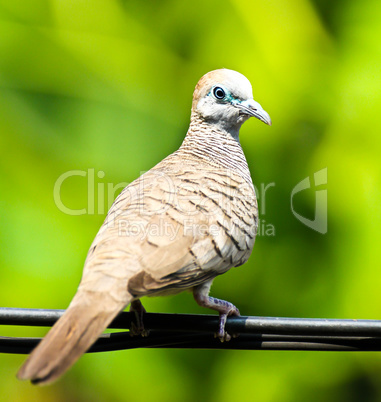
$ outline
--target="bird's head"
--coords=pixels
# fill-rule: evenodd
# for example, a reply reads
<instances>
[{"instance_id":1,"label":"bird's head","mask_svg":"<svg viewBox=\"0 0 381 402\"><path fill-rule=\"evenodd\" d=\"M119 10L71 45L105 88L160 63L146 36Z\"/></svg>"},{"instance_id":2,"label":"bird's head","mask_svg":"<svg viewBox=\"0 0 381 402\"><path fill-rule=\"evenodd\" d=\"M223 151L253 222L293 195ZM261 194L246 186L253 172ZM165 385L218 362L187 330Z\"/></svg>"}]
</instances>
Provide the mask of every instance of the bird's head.
<instances>
[{"instance_id":1,"label":"bird's head","mask_svg":"<svg viewBox=\"0 0 381 402\"><path fill-rule=\"evenodd\" d=\"M201 78L196 86L193 97L192 112L206 121L238 137L239 129L243 122L251 117L255 117L267 124L271 126L271 120L269 114L262 108L260 104L253 100L252 88L248 79L241 74L235 71L227 69L220 69L209 72Z\"/></svg>"}]
</instances>

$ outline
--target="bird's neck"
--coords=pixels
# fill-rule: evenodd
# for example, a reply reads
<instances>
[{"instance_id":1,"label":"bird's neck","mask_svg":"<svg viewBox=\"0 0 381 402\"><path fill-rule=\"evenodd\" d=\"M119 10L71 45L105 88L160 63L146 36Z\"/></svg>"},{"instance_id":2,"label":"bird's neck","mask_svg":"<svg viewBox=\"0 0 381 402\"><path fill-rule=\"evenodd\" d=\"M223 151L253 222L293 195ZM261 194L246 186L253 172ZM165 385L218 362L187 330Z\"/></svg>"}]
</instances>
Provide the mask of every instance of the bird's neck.
<instances>
[{"instance_id":1,"label":"bird's neck","mask_svg":"<svg viewBox=\"0 0 381 402\"><path fill-rule=\"evenodd\" d=\"M238 133L231 133L222 129L214 124L209 123L193 112L192 113L190 127L184 140L178 151L184 157L200 159L210 164L233 170L241 175L248 183L252 183L250 172L246 159L238 139Z\"/></svg>"}]
</instances>

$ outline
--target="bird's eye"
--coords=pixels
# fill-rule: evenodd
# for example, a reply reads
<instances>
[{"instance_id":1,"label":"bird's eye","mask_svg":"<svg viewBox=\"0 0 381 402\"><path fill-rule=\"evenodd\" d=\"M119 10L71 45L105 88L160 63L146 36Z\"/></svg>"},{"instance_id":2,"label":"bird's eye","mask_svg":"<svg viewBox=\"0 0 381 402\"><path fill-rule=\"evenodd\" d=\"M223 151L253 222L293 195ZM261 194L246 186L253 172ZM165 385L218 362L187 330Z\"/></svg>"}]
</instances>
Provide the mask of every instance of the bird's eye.
<instances>
[{"instance_id":1,"label":"bird's eye","mask_svg":"<svg viewBox=\"0 0 381 402\"><path fill-rule=\"evenodd\" d=\"M215 87L213 90L213 94L216 99L220 100L224 99L226 95L224 89L220 87Z\"/></svg>"}]
</instances>

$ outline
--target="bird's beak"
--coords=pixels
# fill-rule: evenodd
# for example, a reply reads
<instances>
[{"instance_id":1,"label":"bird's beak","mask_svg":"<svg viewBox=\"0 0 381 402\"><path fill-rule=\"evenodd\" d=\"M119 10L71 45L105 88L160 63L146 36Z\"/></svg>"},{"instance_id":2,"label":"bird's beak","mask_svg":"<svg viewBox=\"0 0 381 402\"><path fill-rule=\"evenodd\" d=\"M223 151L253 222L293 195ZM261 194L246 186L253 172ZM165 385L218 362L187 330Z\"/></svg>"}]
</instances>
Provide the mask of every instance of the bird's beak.
<instances>
[{"instance_id":1,"label":"bird's beak","mask_svg":"<svg viewBox=\"0 0 381 402\"><path fill-rule=\"evenodd\" d=\"M261 105L252 99L247 100L235 103L234 102L234 106L240 109L240 114L242 114L255 117L257 118L268 125L272 125L271 119L269 115L261 106Z\"/></svg>"}]
</instances>

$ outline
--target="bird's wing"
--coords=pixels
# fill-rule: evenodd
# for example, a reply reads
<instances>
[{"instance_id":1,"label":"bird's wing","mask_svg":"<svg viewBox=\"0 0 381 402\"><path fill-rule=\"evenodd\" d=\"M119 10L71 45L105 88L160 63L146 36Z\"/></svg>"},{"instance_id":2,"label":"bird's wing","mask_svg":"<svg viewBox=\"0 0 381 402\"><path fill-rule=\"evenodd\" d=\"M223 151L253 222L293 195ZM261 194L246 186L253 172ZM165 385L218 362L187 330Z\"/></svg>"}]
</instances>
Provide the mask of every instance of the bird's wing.
<instances>
[{"instance_id":1,"label":"bird's wing","mask_svg":"<svg viewBox=\"0 0 381 402\"><path fill-rule=\"evenodd\" d=\"M227 193L226 177L219 172L212 173L207 178L188 166L184 166L173 173L151 170L125 188L115 201L89 252L85 266L82 286L103 286L98 276L104 274L114 277L125 278L124 286L133 296L140 297L146 295L162 293L174 293L197 285L224 272L234 265L239 265L246 261L251 250L255 234L244 234L255 226L254 217L256 210L256 201L254 196L253 217L246 218L247 222L234 218L247 200ZM238 203L232 210L231 205Z\"/></svg>"}]
</instances>

